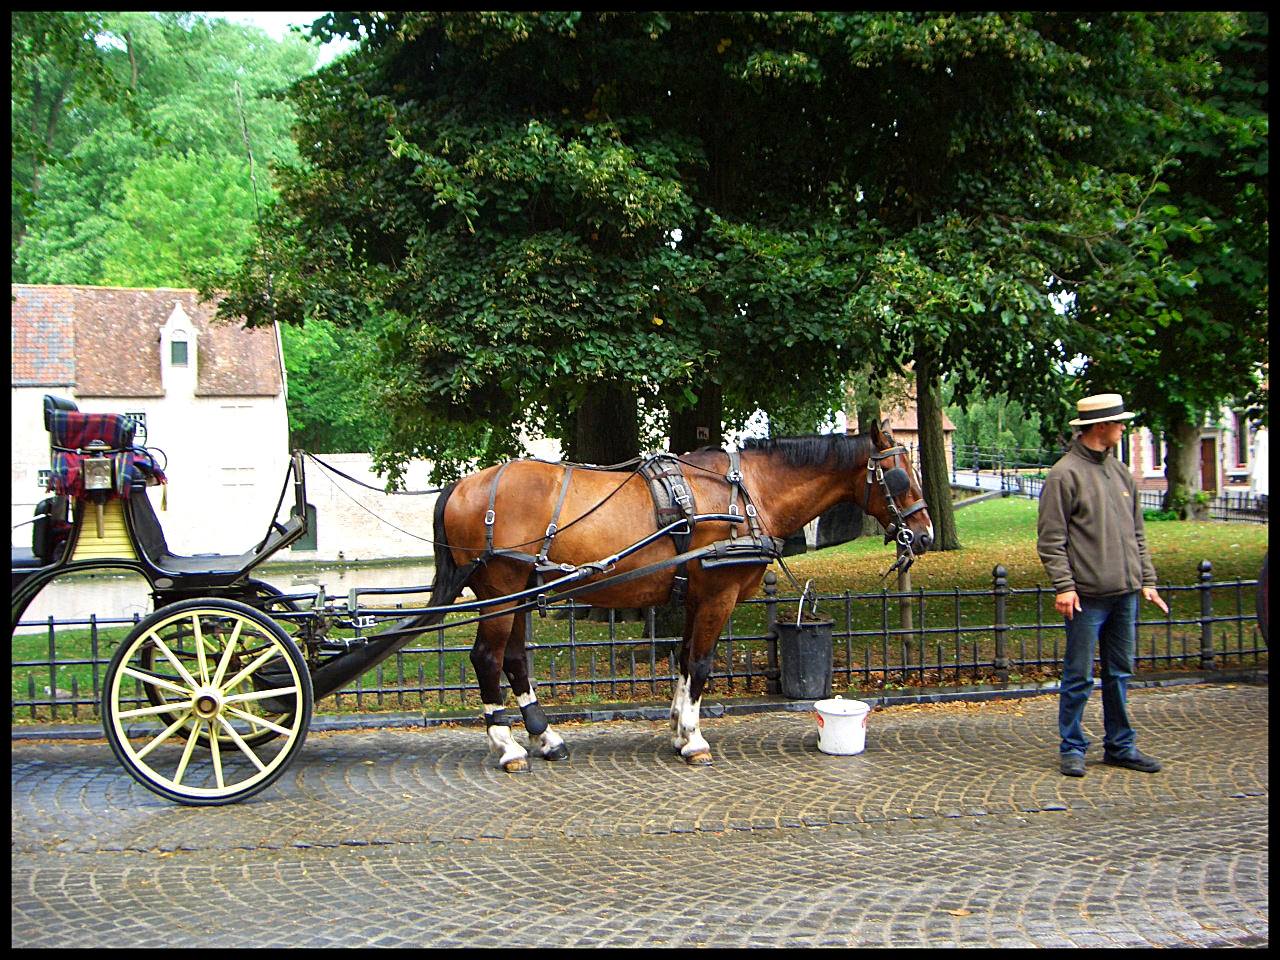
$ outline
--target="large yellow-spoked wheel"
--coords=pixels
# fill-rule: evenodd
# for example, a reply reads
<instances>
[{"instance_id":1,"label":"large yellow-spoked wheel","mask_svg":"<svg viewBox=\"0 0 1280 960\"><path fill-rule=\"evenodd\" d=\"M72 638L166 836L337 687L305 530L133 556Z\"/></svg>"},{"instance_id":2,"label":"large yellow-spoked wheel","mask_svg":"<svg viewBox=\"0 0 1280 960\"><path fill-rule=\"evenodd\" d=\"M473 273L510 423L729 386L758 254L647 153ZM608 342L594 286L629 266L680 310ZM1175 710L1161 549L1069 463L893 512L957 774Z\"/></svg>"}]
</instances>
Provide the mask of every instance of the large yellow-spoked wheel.
<instances>
[{"instance_id":1,"label":"large yellow-spoked wheel","mask_svg":"<svg viewBox=\"0 0 1280 960\"><path fill-rule=\"evenodd\" d=\"M226 805L254 795L276 781L304 744L314 703L310 676L298 646L269 616L240 602L218 599L196 599L165 606L140 622L116 651L106 671L101 714L108 742L127 772L148 789L175 802L191 805Z\"/></svg>"}]
</instances>

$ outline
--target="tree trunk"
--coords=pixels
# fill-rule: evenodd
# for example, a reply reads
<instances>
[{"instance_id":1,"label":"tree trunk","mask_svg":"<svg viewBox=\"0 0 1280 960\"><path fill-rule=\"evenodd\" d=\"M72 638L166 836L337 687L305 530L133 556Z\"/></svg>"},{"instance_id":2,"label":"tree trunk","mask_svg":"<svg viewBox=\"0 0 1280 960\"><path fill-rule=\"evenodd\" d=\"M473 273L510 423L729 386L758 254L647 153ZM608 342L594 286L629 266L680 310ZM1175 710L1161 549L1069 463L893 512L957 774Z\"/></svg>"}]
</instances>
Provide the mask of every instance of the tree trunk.
<instances>
[{"instance_id":1,"label":"tree trunk","mask_svg":"<svg viewBox=\"0 0 1280 960\"><path fill-rule=\"evenodd\" d=\"M591 385L578 408L571 415L572 429L565 445L565 460L572 462L607 465L624 462L638 456L639 450L638 405L634 387L617 381L608 381Z\"/></svg>"},{"instance_id":2,"label":"tree trunk","mask_svg":"<svg viewBox=\"0 0 1280 960\"><path fill-rule=\"evenodd\" d=\"M1165 434L1166 449L1165 472L1167 488L1162 506L1163 510L1177 513L1180 519L1193 519L1192 508L1194 496L1201 488L1199 472L1200 440L1200 429L1198 421L1190 421L1184 418L1180 418L1169 426Z\"/></svg>"},{"instance_id":3,"label":"tree trunk","mask_svg":"<svg viewBox=\"0 0 1280 960\"><path fill-rule=\"evenodd\" d=\"M955 550L961 548L956 529L946 458L945 438L942 422L942 407L940 386L936 378L933 351L918 344L916 354L917 398L917 414L920 448L920 469L922 486L935 534L932 550Z\"/></svg>"},{"instance_id":4,"label":"tree trunk","mask_svg":"<svg viewBox=\"0 0 1280 960\"><path fill-rule=\"evenodd\" d=\"M693 406L682 410L673 409L674 404L669 404L668 451L678 454L689 452L707 446L718 447L723 444L722 418L723 414L722 392L719 384L706 380L700 385L697 400Z\"/></svg>"}]
</instances>

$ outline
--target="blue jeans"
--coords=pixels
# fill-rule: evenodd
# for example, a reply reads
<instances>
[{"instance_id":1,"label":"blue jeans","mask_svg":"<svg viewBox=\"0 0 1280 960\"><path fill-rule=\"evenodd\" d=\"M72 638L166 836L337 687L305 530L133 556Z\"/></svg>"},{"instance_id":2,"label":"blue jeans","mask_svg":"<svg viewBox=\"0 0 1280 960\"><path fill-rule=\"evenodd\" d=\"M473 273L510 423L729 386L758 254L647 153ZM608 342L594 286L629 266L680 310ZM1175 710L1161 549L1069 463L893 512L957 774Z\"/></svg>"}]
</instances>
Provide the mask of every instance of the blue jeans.
<instances>
[{"instance_id":1,"label":"blue jeans","mask_svg":"<svg viewBox=\"0 0 1280 960\"><path fill-rule=\"evenodd\" d=\"M1089 746L1082 724L1085 707L1093 688L1092 672L1095 646L1099 647L1104 731L1104 751L1111 755L1124 755L1134 750L1135 734L1127 714L1127 683L1133 672L1138 592L1132 592L1104 597L1080 597L1081 610L1066 622L1066 647L1060 686L1059 709L1060 753L1083 755Z\"/></svg>"}]
</instances>

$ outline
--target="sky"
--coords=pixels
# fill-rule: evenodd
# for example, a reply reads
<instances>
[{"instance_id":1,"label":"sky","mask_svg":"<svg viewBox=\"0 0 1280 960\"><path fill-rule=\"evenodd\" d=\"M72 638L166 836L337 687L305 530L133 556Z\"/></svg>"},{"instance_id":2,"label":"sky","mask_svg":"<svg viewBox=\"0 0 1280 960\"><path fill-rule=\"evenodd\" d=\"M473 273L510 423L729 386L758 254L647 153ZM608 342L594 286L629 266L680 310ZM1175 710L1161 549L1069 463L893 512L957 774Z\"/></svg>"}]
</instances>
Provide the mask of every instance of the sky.
<instances>
[{"instance_id":1,"label":"sky","mask_svg":"<svg viewBox=\"0 0 1280 960\"><path fill-rule=\"evenodd\" d=\"M290 25L309 26L313 21L324 15L325 11L296 11L274 12L238 11L234 12L202 12L207 16L221 18L230 22L253 25L262 29L270 36L276 39L281 39L288 34ZM320 48L320 59L318 65L323 66L340 54L351 48L352 44L347 41L334 41Z\"/></svg>"}]
</instances>

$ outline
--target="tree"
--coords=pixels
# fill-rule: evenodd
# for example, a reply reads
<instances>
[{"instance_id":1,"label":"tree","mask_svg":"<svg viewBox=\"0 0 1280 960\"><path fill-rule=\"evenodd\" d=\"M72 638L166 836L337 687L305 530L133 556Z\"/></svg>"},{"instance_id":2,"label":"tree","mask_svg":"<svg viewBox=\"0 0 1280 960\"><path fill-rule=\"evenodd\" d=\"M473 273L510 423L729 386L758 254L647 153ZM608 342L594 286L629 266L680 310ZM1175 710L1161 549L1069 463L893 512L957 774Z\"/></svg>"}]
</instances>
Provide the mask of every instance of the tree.
<instances>
[{"instance_id":1,"label":"tree","mask_svg":"<svg viewBox=\"0 0 1280 960\"><path fill-rule=\"evenodd\" d=\"M1061 375L1081 312L1056 309L1056 297L1089 281L1119 292L1162 281L1170 261L1149 262L1156 164L1133 142L1157 103L1181 97L1205 76L1203 45L1234 22L1230 15L813 13L428 13L331 15L317 29L364 39L360 52L294 87L301 164L281 172L282 200L267 222L267 263L247 263L227 284L226 312L299 323L321 316L376 331L378 408L389 424L376 453L393 472L410 455L432 458L443 473L510 454L518 427L566 438L613 435L582 421L635 404L640 442L711 419L706 404L720 402L730 426L765 408L774 424L813 424L841 398L844 378L862 368L887 377L914 362L927 405L946 376L961 399L976 389L1005 389L1056 425L1072 391ZM939 476L940 421L923 422L926 475ZM1185 47L1173 52L1164 39L1180 30Z\"/></svg>"},{"instance_id":2,"label":"tree","mask_svg":"<svg viewBox=\"0 0 1280 960\"><path fill-rule=\"evenodd\" d=\"M288 374L290 446L316 453L335 453L366 450L371 447L376 425L367 414L369 399L362 387L361 358L371 350L362 331L316 319L304 327L284 325L281 329L282 352Z\"/></svg>"},{"instance_id":3,"label":"tree","mask_svg":"<svg viewBox=\"0 0 1280 960\"><path fill-rule=\"evenodd\" d=\"M521 426L562 437L611 436L615 431L579 425L592 410L618 410L609 391L634 390L638 421L661 430L695 409L718 430L722 416L706 409L708 398L722 398L732 422L759 407L831 406L847 362L871 338L850 327L845 301L863 245L861 230L825 212L811 154L793 150L817 120L759 88L779 82L752 60L751 29L767 37L772 26L743 15L423 14L368 20L364 52L295 87L304 167L281 173L285 199L272 222L273 296L265 299L266 275L253 264L232 282L227 311L301 322L315 315L378 326L383 333L381 408L391 422L380 452L389 464L415 453L436 461L441 478L477 453L482 461L511 453L508 438Z\"/></svg>"},{"instance_id":4,"label":"tree","mask_svg":"<svg viewBox=\"0 0 1280 960\"><path fill-rule=\"evenodd\" d=\"M1082 292L1082 321L1075 344L1091 359L1082 376L1093 390L1122 390L1153 431L1163 431L1167 443L1165 509L1190 517L1190 502L1199 488L1200 427L1225 401L1253 407L1253 415L1265 420L1269 309L1268 148L1267 54L1268 14L1250 12L1240 28L1217 42L1208 67L1221 72L1200 76L1190 95L1167 99L1165 108L1146 116L1144 151L1165 162L1163 202L1147 242L1153 280L1149 286L1118 290L1101 280ZM1169 59L1192 60L1185 35L1169 28L1160 38Z\"/></svg>"},{"instance_id":5,"label":"tree","mask_svg":"<svg viewBox=\"0 0 1280 960\"><path fill-rule=\"evenodd\" d=\"M55 14L14 13L13 192L15 197L11 257L15 280L47 283L137 283L172 286L191 282L201 265L216 267L241 256L255 228L252 195L255 185L264 200L271 190L266 162L293 156L290 106L268 96L314 67L316 55L300 37L277 43L258 30L180 13ZM246 137L252 145L257 163L250 177Z\"/></svg>"}]
</instances>

